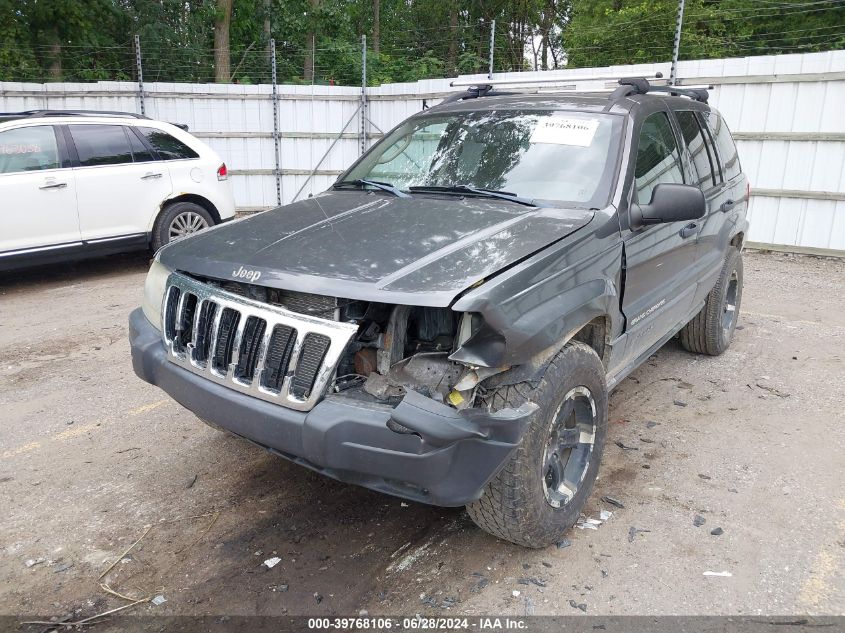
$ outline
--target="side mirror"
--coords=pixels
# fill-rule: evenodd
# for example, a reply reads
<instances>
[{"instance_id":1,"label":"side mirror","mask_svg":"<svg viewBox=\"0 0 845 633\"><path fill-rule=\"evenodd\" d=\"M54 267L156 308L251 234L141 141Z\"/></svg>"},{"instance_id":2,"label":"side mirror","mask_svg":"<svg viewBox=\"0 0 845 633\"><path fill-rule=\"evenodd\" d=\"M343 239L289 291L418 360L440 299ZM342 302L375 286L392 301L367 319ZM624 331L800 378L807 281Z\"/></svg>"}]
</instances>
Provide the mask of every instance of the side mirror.
<instances>
[{"instance_id":1,"label":"side mirror","mask_svg":"<svg viewBox=\"0 0 845 633\"><path fill-rule=\"evenodd\" d=\"M645 225L695 220L700 218L705 214L706 208L705 197L699 188L691 185L668 183L661 183L654 188L650 202L644 205L633 204L631 211L631 228L637 229Z\"/></svg>"}]
</instances>

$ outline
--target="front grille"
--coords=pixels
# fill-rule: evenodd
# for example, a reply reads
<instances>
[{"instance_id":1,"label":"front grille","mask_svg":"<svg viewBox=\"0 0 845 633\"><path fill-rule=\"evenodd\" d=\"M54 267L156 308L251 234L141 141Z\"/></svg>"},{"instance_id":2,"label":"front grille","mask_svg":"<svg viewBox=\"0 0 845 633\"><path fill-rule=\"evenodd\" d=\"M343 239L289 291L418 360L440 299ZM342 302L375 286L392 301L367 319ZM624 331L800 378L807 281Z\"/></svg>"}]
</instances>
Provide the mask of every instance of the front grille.
<instances>
[{"instance_id":1,"label":"front grille","mask_svg":"<svg viewBox=\"0 0 845 633\"><path fill-rule=\"evenodd\" d=\"M294 312L284 307L259 302L174 272L169 277L162 307L163 337L169 351L168 359L189 370L233 389L298 410L310 410L321 397L346 345L358 326L331 320L335 298L326 298L333 302L313 300L310 307L327 313L324 318Z\"/></svg>"}]
</instances>

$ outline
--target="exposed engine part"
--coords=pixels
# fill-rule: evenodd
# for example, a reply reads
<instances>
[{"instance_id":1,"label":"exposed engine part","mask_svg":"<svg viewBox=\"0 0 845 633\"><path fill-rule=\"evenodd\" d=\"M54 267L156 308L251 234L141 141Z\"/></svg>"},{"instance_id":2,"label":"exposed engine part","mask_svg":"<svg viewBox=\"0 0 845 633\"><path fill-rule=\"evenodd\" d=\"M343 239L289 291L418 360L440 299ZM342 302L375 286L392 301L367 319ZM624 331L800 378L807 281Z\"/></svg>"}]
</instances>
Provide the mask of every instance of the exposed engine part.
<instances>
[{"instance_id":1,"label":"exposed engine part","mask_svg":"<svg viewBox=\"0 0 845 633\"><path fill-rule=\"evenodd\" d=\"M402 359L405 355L405 344L407 335L408 321L412 308L408 306L394 306L384 336L383 348L378 353L377 369L380 374L387 375L391 366Z\"/></svg>"},{"instance_id":2,"label":"exposed engine part","mask_svg":"<svg viewBox=\"0 0 845 633\"><path fill-rule=\"evenodd\" d=\"M407 390L413 390L441 402L445 402L455 382L459 377L463 367L448 360L446 352L428 352L414 355L404 359L393 365L386 376L378 373L370 374L364 386L364 390L377 398L385 400L404 394Z\"/></svg>"},{"instance_id":3,"label":"exposed engine part","mask_svg":"<svg viewBox=\"0 0 845 633\"><path fill-rule=\"evenodd\" d=\"M369 348L361 348L355 353L353 358L355 373L364 376L368 376L377 370L377 352L375 348L367 347Z\"/></svg>"}]
</instances>

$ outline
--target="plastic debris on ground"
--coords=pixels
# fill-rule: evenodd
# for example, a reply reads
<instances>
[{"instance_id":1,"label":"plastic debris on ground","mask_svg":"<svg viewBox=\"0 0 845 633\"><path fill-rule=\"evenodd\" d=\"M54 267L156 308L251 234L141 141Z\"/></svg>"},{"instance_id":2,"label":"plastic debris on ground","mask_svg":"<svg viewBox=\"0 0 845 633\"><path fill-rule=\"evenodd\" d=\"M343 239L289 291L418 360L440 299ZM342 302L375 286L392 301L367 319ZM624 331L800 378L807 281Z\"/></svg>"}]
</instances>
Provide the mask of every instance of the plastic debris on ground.
<instances>
[{"instance_id":1,"label":"plastic debris on ground","mask_svg":"<svg viewBox=\"0 0 845 633\"><path fill-rule=\"evenodd\" d=\"M34 559L30 559L28 560L24 563L27 568L30 568L38 564L40 564L45 562L44 558L38 557L40 558Z\"/></svg>"},{"instance_id":2,"label":"plastic debris on ground","mask_svg":"<svg viewBox=\"0 0 845 633\"><path fill-rule=\"evenodd\" d=\"M280 562L281 562L281 558L277 557L273 557L264 561L263 565L267 567L268 569L272 569L275 566Z\"/></svg>"},{"instance_id":3,"label":"plastic debris on ground","mask_svg":"<svg viewBox=\"0 0 845 633\"><path fill-rule=\"evenodd\" d=\"M572 608L576 608L586 613L587 611L587 604L585 603L578 603L574 600L570 600L569 603Z\"/></svg>"},{"instance_id":4,"label":"plastic debris on ground","mask_svg":"<svg viewBox=\"0 0 845 633\"><path fill-rule=\"evenodd\" d=\"M732 573L728 571L723 571L719 572L709 571L710 570L703 572L703 576L712 577L732 577Z\"/></svg>"},{"instance_id":5,"label":"plastic debris on ground","mask_svg":"<svg viewBox=\"0 0 845 633\"><path fill-rule=\"evenodd\" d=\"M599 519L591 518L581 515L575 525L576 528L581 529L597 530L600 525L608 520L613 516L612 512L605 510L600 511Z\"/></svg>"},{"instance_id":6,"label":"plastic debris on ground","mask_svg":"<svg viewBox=\"0 0 845 633\"><path fill-rule=\"evenodd\" d=\"M153 599L152 597L151 603L156 606L159 606L167 601L165 597L162 595L156 595Z\"/></svg>"},{"instance_id":7,"label":"plastic debris on ground","mask_svg":"<svg viewBox=\"0 0 845 633\"><path fill-rule=\"evenodd\" d=\"M642 529L634 527L630 527L628 534L628 541L632 543L635 539L638 533L647 533L651 531L647 529Z\"/></svg>"},{"instance_id":8,"label":"plastic debris on ground","mask_svg":"<svg viewBox=\"0 0 845 633\"><path fill-rule=\"evenodd\" d=\"M601 500L611 505L621 509L625 508L624 504L619 500L609 496L602 496Z\"/></svg>"}]
</instances>

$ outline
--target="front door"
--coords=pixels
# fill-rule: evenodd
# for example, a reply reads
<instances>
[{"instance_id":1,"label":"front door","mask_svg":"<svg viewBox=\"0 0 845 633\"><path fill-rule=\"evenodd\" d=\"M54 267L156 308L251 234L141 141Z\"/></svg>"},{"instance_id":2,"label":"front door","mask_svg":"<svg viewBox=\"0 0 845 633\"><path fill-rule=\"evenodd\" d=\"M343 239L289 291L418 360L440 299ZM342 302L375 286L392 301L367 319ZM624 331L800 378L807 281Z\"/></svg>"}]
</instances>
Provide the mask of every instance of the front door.
<instances>
[{"instance_id":1,"label":"front door","mask_svg":"<svg viewBox=\"0 0 845 633\"><path fill-rule=\"evenodd\" d=\"M696 259L696 234L699 227L695 222L677 222L644 226L642 229L625 231L626 276L622 308L626 318L627 340L624 355L626 362L635 359L655 344L670 330L688 316L696 287L695 281L690 275ZM647 204L655 187L662 183L685 183L678 142L666 112L658 111L648 116L642 123L637 138L633 199L635 203Z\"/></svg>"},{"instance_id":2,"label":"front door","mask_svg":"<svg viewBox=\"0 0 845 633\"><path fill-rule=\"evenodd\" d=\"M28 125L0 132L0 254L31 249L39 249L50 246L69 247L80 245L80 236L74 177L71 169L62 167L62 155L54 127L50 125Z\"/></svg>"},{"instance_id":3,"label":"front door","mask_svg":"<svg viewBox=\"0 0 845 633\"><path fill-rule=\"evenodd\" d=\"M126 126L78 123L67 126L78 156L78 166L74 168L77 184L81 236L85 241L143 234L149 231L162 203L169 195L172 189L169 169L164 161L150 162L143 152L148 152Z\"/></svg>"}]
</instances>

